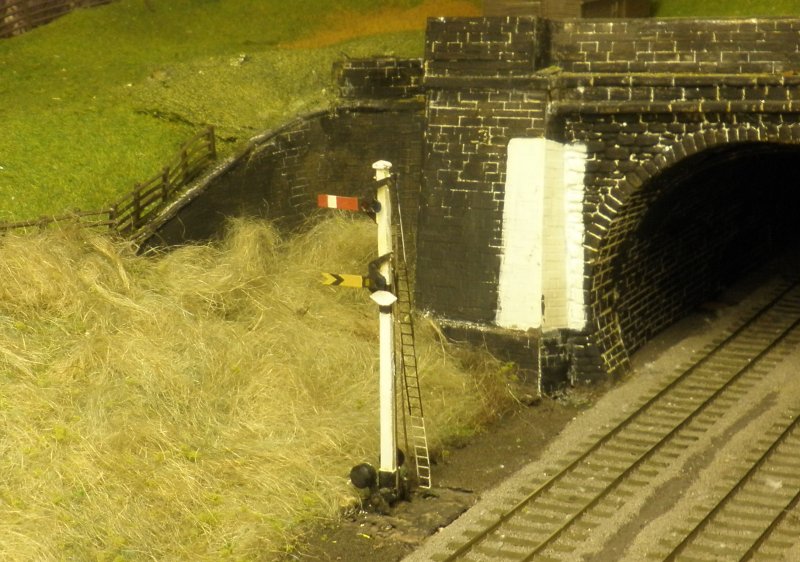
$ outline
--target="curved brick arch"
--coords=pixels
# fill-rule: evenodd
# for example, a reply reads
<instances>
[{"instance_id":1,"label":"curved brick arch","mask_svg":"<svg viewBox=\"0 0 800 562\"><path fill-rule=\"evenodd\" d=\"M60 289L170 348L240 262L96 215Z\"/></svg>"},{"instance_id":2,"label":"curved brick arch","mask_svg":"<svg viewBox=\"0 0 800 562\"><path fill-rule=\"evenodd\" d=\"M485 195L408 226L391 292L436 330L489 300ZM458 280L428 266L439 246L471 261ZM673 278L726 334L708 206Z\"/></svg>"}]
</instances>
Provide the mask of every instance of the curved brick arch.
<instances>
[{"instance_id":1,"label":"curved brick arch","mask_svg":"<svg viewBox=\"0 0 800 562\"><path fill-rule=\"evenodd\" d=\"M687 135L650 160L642 162L638 168L629 174L602 199L593 224L589 226L586 242L587 274L589 281L588 307L593 326L595 341L607 373L616 374L630 370L629 353L623 340L623 332L615 305L618 295L614 277L614 263L627 239L638 226L643 215L643 210L631 212L628 208L650 181L684 160L709 149L740 144L763 144L800 145L800 124L783 124L771 126L756 126L746 123Z\"/></svg>"}]
</instances>

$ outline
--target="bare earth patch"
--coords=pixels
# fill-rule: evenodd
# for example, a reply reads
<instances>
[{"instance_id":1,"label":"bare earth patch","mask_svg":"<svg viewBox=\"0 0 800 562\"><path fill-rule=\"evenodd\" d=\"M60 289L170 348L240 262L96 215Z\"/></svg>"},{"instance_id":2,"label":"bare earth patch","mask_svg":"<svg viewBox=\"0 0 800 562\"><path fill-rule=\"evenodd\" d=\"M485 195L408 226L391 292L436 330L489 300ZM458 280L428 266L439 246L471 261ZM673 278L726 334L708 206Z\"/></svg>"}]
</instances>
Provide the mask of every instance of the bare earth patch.
<instances>
[{"instance_id":1,"label":"bare earth patch","mask_svg":"<svg viewBox=\"0 0 800 562\"><path fill-rule=\"evenodd\" d=\"M320 26L315 33L290 42L281 44L281 47L293 49L298 48L317 48L332 45L346 40L373 35L405 31L425 30L427 18L433 16L477 16L481 14L479 6L474 2L467 0L427 0L418 6L409 9L389 8L364 14L359 12L341 11L330 14L325 19L325 24Z\"/></svg>"},{"instance_id":2,"label":"bare earth patch","mask_svg":"<svg viewBox=\"0 0 800 562\"><path fill-rule=\"evenodd\" d=\"M306 537L305 544L296 551L286 556L285 561L302 560L356 562L391 562L400 560L421 544L424 539L450 523L475 503L483 492L511 475L541 454L546 444L592 400L584 391L578 391L568 399L552 400L546 399L533 406L523 406L491 426L462 448L445 451L443 457L433 468L434 489L430 491L417 490L410 502L399 504L391 516L383 516L361 512L350 514L339 523L317 529Z\"/></svg>"}]
</instances>

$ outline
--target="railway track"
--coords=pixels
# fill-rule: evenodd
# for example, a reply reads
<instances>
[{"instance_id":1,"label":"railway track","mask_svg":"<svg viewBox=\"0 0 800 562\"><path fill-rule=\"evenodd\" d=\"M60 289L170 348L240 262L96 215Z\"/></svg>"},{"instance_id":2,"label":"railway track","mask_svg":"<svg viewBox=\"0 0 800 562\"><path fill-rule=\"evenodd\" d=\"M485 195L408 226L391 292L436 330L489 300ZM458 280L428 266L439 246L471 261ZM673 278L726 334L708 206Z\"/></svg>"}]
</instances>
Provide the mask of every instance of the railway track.
<instances>
[{"instance_id":1,"label":"railway track","mask_svg":"<svg viewBox=\"0 0 800 562\"><path fill-rule=\"evenodd\" d=\"M785 549L797 535L797 529L792 529L788 517L800 502L800 418L794 413L788 424L776 427L773 435L757 443L754 449L764 451L729 489L718 503L692 526L688 532L681 533L684 538L670 549L649 553L648 559L669 562L681 559L712 561L721 559L745 561L757 557L761 560L781 560Z\"/></svg>"},{"instance_id":2,"label":"railway track","mask_svg":"<svg viewBox=\"0 0 800 562\"><path fill-rule=\"evenodd\" d=\"M648 486L689 447L700 439L734 405L741 401L782 358L800 342L800 284L793 283L782 286L770 301L721 341L705 350L705 355L680 373L633 412L602 435L589 447L556 466L540 479L523 485L513 506L486 514L447 544L447 552L434 555L430 558L436 562L463 560L474 561L566 560L575 558L575 553L598 525L611 516L642 488ZM710 548L712 559L721 560L714 548L720 536L743 536L742 528L756 536L748 547L762 553L779 544L785 514L797 504L797 496L788 498L783 507L773 507L774 518L759 527L752 518L734 525L731 515L741 512L740 501L753 503L752 494L758 494L759 470L780 470L799 473L785 488L795 494L800 487L799 459L781 460L784 455L796 454L800 447L800 432L793 421L792 429L782 433L783 444L768 446L764 458L754 463L753 471L714 514L697 522L680 544L664 545L652 555L653 559L705 560L696 553ZM758 505L745 503L751 513L766 513ZM739 545L742 541L738 539L730 541Z\"/></svg>"}]
</instances>

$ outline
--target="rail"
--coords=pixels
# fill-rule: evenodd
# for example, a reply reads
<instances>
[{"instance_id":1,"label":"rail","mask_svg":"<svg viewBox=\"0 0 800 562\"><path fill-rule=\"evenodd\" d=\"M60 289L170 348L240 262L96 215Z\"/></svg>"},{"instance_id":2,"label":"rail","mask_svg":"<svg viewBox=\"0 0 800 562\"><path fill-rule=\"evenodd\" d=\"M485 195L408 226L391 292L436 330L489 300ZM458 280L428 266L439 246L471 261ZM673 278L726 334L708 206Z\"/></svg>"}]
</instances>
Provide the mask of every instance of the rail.
<instances>
[{"instance_id":1,"label":"rail","mask_svg":"<svg viewBox=\"0 0 800 562\"><path fill-rule=\"evenodd\" d=\"M569 530L575 529L576 523L629 480L637 470L644 476L643 465L650 461L652 474L660 471L659 464L670 464L663 460L677 453L668 449L686 447L681 441L694 440L722 414L717 405L732 395L746 396L746 386L764 375L754 366L773 360L777 346L786 345L787 337L800 327L800 283L790 284L739 328L708 352L703 358L681 374L565 466L542 483L531 483L532 490L513 506L480 522L480 528L469 529L460 544L451 542L449 554L436 560L448 561L486 557L496 560L533 560L554 548L556 542ZM570 479L582 471L596 475L595 485L577 493ZM565 554L571 545L559 545L559 554ZM664 457L659 462L653 458L657 455Z\"/></svg>"}]
</instances>

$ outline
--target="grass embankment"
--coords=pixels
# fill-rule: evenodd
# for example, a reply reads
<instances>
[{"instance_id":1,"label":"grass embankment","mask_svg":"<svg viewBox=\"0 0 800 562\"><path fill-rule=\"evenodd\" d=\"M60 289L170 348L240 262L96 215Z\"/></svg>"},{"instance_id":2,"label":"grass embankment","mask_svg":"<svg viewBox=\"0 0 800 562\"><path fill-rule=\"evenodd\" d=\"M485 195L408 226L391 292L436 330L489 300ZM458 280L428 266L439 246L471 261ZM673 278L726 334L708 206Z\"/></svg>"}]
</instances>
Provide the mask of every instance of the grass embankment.
<instances>
[{"instance_id":1,"label":"grass embankment","mask_svg":"<svg viewBox=\"0 0 800 562\"><path fill-rule=\"evenodd\" d=\"M353 463L375 459L378 438L375 379L375 309L364 293L320 287L319 270L362 271L374 252L374 224L341 220L323 223L295 241L281 241L269 226L240 223L220 245L183 248L165 256L137 257L129 246L86 232L0 237L0 556L4 560L270 560L289 545L307 522L332 517L353 497L346 475ZM216 124L230 149L253 133L281 123L297 112L328 101L329 64L343 53L421 55L421 30L359 39L369 26L338 34L346 43L314 48L315 29L321 45L330 45L332 28L347 21L347 9L381 15L372 1L345 0L328 17L311 20L309 14L324 13L330 3L313 0L294 12L278 1L234 0L215 2L125 0L99 9L78 12L24 36L0 44L0 114L5 124L0 143L0 219L100 206L129 189L131 182L149 176L199 125ZM469 434L511 399L497 364L475 369L476 355L466 357L475 376L465 375L460 363L423 325L418 343L432 446ZM418 22L420 1L390 3ZM288 45L302 37L311 44Z\"/></svg>"},{"instance_id":2,"label":"grass embankment","mask_svg":"<svg viewBox=\"0 0 800 562\"><path fill-rule=\"evenodd\" d=\"M289 545L301 524L332 516L353 497L347 477L350 467L365 460L377 462L377 313L366 292L320 285L320 271L361 271L374 254L374 223L334 216L293 240L282 240L267 223L238 222L222 244L182 248L162 256L136 257L129 246L84 231L0 238L0 547L1 560L270 560ZM465 376L461 363L476 365L476 355L453 355L423 323L417 341L427 416L434 448L453 435L471 432L513 400L499 366L490 361Z\"/></svg>"},{"instance_id":3,"label":"grass embankment","mask_svg":"<svg viewBox=\"0 0 800 562\"><path fill-rule=\"evenodd\" d=\"M287 9L286 3L275 0L227 0L223 2L201 2L190 0L122 0L106 6L78 11L20 37L0 42L0 113L4 133L0 138L0 220L21 219L71 210L100 208L130 190L134 182L151 177L184 141L208 123L218 127L223 155L249 137L282 123L298 113L331 103L330 64L345 54L352 56L385 55L422 56L426 15L479 15L481 0L306 0L301 9ZM794 0L712 0L699 4L691 0L661 0L656 11L659 16L742 16L799 15L800 9Z\"/></svg>"},{"instance_id":4,"label":"grass embankment","mask_svg":"<svg viewBox=\"0 0 800 562\"><path fill-rule=\"evenodd\" d=\"M705 0L701 3L694 0L655 0L655 15L659 17L763 17L796 16L800 15L800 4L795 0Z\"/></svg>"},{"instance_id":5,"label":"grass embankment","mask_svg":"<svg viewBox=\"0 0 800 562\"><path fill-rule=\"evenodd\" d=\"M20 219L74 209L99 209L158 171L183 142L208 123L219 128L221 153L229 153L251 136L285 122L298 113L331 103L331 63L341 57L379 55L422 56L425 15L478 14L479 0L396 0L377 2L369 0L305 0L300 10L279 0L226 0L222 2L183 0L122 0L93 9L80 10L24 35L0 42L0 116L4 129L0 141L0 220Z\"/></svg>"}]
</instances>

